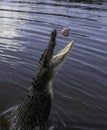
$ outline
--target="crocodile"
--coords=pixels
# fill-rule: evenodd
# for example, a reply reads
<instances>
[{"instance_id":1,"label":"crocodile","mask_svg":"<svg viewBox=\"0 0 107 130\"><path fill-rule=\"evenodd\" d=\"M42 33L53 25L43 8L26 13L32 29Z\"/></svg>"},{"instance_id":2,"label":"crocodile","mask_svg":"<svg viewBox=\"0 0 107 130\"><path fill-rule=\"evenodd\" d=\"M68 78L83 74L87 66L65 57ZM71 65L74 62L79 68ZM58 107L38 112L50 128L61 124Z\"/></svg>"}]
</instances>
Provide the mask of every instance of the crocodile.
<instances>
[{"instance_id":1,"label":"crocodile","mask_svg":"<svg viewBox=\"0 0 107 130\"><path fill-rule=\"evenodd\" d=\"M55 55L52 54L54 54L54 50L56 43L57 30L55 28L51 33L51 34L48 46L47 47L44 51L39 61L39 64L35 75L32 81L31 85L27 91L27 92L23 100L18 106L14 107L6 112L4 112L0 117L1 126L5 121L5 127L7 124L8 128L5 129L8 130L6 129L12 130L43 130L47 129L47 123L51 108L53 98L53 94L52 85L54 76L55 76L61 67L69 53L71 49L73 44L73 40L66 45L65 48L60 51ZM5 130L3 126L2 130Z\"/></svg>"}]
</instances>

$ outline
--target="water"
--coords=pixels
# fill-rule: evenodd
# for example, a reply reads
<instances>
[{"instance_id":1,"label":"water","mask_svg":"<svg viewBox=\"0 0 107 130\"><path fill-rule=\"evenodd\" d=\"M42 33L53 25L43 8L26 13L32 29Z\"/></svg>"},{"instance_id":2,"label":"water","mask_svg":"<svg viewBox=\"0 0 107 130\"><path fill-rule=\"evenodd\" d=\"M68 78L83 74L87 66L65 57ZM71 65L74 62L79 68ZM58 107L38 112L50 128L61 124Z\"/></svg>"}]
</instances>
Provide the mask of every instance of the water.
<instances>
[{"instance_id":1,"label":"water","mask_svg":"<svg viewBox=\"0 0 107 130\"><path fill-rule=\"evenodd\" d=\"M50 33L53 28L57 28L59 32L64 26L69 26L71 30L69 37L64 37L58 34L57 40L57 44L55 52L63 48L72 38L75 42L72 51L66 61L56 78L55 78L53 87L54 93L54 99L51 113L49 119L51 121L52 129L57 130L107 130L107 79L106 81L107 73L107 66L106 68L107 60L107 2L103 0L73 0L69 2L69 8L65 0L35 0L37 1L31 0L12 0L1 0L0 3L0 113L20 103L26 92L26 90L30 84L35 73L36 68L40 57L43 51L46 47L49 39Z\"/></svg>"}]
</instances>

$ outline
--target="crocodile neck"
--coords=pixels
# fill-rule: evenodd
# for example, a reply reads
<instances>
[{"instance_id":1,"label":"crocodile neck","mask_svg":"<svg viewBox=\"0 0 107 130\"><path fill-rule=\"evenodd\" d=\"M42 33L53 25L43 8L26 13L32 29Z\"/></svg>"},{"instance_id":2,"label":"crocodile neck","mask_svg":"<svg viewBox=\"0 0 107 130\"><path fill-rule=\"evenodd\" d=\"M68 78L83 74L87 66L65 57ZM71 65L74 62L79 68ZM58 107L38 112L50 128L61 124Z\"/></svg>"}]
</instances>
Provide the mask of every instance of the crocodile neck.
<instances>
[{"instance_id":1,"label":"crocodile neck","mask_svg":"<svg viewBox=\"0 0 107 130\"><path fill-rule=\"evenodd\" d=\"M49 85L51 85L51 82L49 82L48 86L47 84L47 89L44 90L46 91L35 91L34 88L31 87L29 91L26 95L21 104L15 112L13 116L13 118L11 124L11 129L9 130L16 130L17 127L20 130L34 130L32 129L37 128L37 130L44 130L46 125L49 114L50 113L51 105L53 97L53 93L51 88L53 88Z\"/></svg>"}]
</instances>

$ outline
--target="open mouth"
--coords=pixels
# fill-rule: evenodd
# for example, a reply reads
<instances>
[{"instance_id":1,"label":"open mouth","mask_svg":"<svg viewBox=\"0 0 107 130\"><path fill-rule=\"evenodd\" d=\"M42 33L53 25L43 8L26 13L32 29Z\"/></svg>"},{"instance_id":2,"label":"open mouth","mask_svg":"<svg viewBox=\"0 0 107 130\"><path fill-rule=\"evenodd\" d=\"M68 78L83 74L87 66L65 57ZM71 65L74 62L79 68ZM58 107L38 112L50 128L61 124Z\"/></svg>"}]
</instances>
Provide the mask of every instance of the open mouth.
<instances>
[{"instance_id":1,"label":"open mouth","mask_svg":"<svg viewBox=\"0 0 107 130\"><path fill-rule=\"evenodd\" d=\"M64 60L69 53L74 43L73 39L71 42L67 44L65 48L60 51L54 56L52 57L54 58L52 58L54 62L56 61L57 62L59 60L64 58Z\"/></svg>"}]
</instances>

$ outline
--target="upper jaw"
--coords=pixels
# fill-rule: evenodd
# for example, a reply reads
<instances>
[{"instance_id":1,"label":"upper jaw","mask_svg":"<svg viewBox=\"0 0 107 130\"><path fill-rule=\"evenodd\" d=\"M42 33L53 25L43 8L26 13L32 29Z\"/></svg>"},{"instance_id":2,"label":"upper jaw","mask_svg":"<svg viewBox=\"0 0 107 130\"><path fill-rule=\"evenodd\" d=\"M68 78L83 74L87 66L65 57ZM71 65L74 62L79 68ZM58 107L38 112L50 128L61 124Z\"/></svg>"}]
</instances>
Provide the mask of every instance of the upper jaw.
<instances>
[{"instance_id":1,"label":"upper jaw","mask_svg":"<svg viewBox=\"0 0 107 130\"><path fill-rule=\"evenodd\" d=\"M50 39L49 43L47 47L44 51L41 58L40 59L39 63L44 67L44 68L49 67L49 63L50 63L53 56L54 50L56 43L57 30L55 28L51 33Z\"/></svg>"}]
</instances>

